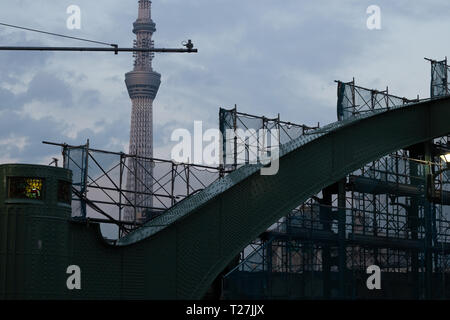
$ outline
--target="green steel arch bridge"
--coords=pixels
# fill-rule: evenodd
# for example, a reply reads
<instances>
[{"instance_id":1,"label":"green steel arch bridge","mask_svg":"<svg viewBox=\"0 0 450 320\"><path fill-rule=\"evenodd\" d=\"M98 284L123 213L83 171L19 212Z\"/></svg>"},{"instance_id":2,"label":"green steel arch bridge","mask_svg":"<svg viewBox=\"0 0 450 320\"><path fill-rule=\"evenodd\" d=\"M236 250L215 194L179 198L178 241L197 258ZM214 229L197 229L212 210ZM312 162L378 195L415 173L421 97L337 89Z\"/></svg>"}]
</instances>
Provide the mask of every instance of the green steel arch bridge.
<instances>
[{"instance_id":1,"label":"green steel arch bridge","mask_svg":"<svg viewBox=\"0 0 450 320\"><path fill-rule=\"evenodd\" d=\"M55 299L202 299L214 281L245 247L273 224L311 196L366 164L396 150L450 134L450 96L420 101L384 111L379 111L330 124L280 146L279 173L272 176L261 176L260 171L262 165L245 165L197 193L180 202L164 214L156 218L112 244L105 241L101 235L99 223L79 224L70 222L70 206L60 207L51 196L48 203L24 203L8 200L6 196L6 176L19 173L29 175L39 172L43 175L71 177L66 169L15 165L0 165L0 285L0 298ZM82 290L68 290L66 286L68 265L77 265L81 268Z\"/></svg>"}]
</instances>

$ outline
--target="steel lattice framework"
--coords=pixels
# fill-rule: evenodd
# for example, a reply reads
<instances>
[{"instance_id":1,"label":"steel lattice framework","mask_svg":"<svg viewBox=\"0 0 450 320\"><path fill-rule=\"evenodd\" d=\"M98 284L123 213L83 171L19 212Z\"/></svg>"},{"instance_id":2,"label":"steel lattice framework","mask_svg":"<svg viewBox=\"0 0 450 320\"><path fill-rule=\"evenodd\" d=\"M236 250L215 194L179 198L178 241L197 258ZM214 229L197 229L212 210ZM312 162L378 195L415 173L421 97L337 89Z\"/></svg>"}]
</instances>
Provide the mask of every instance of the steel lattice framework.
<instances>
[{"instance_id":1,"label":"steel lattice framework","mask_svg":"<svg viewBox=\"0 0 450 320\"><path fill-rule=\"evenodd\" d=\"M152 66L152 60L155 54L148 52L135 52L134 70L126 74L126 84L132 104L129 153L144 158L153 158L153 101L157 94L161 81L161 75L153 71ZM127 177L127 190L132 190L136 193L129 195L135 205L133 209L125 210L125 219L130 220L135 220L137 215L145 215L145 212L136 212L139 206L151 208L153 205L151 197L142 195L146 193L152 193L152 183L151 179L153 170L153 163L150 161L141 161L139 162L135 159L131 159L128 164L131 169ZM133 25L133 31L137 37L134 43L134 48L154 48L154 43L152 40L152 34L156 31L155 24L151 18L151 1L147 0L139 0L139 13L138 18Z\"/></svg>"}]
</instances>

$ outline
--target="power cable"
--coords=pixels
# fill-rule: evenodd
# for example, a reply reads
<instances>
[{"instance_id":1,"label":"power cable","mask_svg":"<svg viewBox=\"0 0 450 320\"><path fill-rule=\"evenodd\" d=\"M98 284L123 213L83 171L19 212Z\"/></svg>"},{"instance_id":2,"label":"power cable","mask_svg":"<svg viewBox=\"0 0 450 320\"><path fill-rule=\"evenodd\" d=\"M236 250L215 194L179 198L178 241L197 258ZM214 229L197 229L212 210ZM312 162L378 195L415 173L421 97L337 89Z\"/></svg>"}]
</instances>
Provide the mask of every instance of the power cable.
<instances>
[{"instance_id":1,"label":"power cable","mask_svg":"<svg viewBox=\"0 0 450 320\"><path fill-rule=\"evenodd\" d=\"M99 44L115 47L118 46L115 44L111 44L103 42L92 40L81 38L64 35L56 33L53 33L36 29L29 28L3 23L0 22L0 25L13 28L30 31L45 34L76 40L82 41Z\"/></svg>"}]
</instances>

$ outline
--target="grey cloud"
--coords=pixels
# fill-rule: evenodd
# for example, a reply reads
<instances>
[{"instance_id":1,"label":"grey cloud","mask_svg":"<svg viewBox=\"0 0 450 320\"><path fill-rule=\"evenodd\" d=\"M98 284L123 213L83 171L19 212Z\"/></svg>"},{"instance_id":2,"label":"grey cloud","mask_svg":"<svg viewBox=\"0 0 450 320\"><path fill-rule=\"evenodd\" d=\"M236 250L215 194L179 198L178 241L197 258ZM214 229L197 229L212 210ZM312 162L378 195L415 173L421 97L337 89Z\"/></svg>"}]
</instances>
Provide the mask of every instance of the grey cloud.
<instances>
[{"instance_id":1,"label":"grey cloud","mask_svg":"<svg viewBox=\"0 0 450 320\"><path fill-rule=\"evenodd\" d=\"M295 0L278 1L270 0L195 0L189 1L172 0L168 1L153 1L153 17L158 29L154 36L155 45L159 47L179 47L182 41L191 38L199 49L198 55L156 55L154 69L162 74L163 84L153 107L170 104L170 110L174 110L173 120L163 124L155 117L155 146L163 146L170 142L170 134L174 128L192 126L183 120L192 114L201 115L199 119L217 126L219 106L230 107L237 103L239 110L254 114L272 116L280 113L282 119L308 124L325 123L336 120L335 103L329 105L317 97L322 94L332 98L324 101L332 101L336 94L335 89L327 86L336 79L349 80L354 75L365 74L366 64L354 62L365 58L370 65L382 64L396 69L395 59L401 59L399 49L407 53L415 51L416 35L408 33L408 27L416 24L430 29L430 39L448 29L435 30L431 22L442 19L449 11L448 0L433 0L425 2L400 0L396 1L380 0L375 3L369 0L325 1ZM30 161L50 152L39 140L48 139L79 144L89 137L98 149L109 145L112 137L128 142L130 118L124 118L111 124L110 107L102 95L102 83L86 91L76 89L73 83L65 77L67 70L45 75L61 55L33 53L0 52L0 88L22 84L31 75L37 74L28 92L17 96L5 89L0 90L0 139L14 133L30 137L30 146L26 151L14 150L16 156ZM123 1L78 1L83 13L82 30L65 30L65 8L73 2L66 0L53 4L37 5L35 1L25 0L18 2L6 1L0 5L0 10L20 14L21 22L30 26L37 25L47 30L105 41L116 42L123 46L130 46L135 36L130 32L137 13L137 0ZM49 118L38 120L18 116L14 111L20 109L25 100L57 101L62 106L76 106L67 110L67 118L79 111L79 106L104 110L104 115L92 128L79 132L74 140L61 134L63 125ZM119 55L110 66L118 75L99 77L110 83L120 81L123 85L123 96L127 99L123 75L132 68L132 56ZM70 55L72 64L83 66L79 80L91 77L98 60L105 56L93 54L87 55ZM366 7L377 3L382 9L383 31L370 33L365 27ZM58 39L29 40L22 32L5 33L0 29L0 42L24 45L57 43ZM450 47L439 37L432 41L439 43L428 54L439 58L449 54ZM381 87L388 84L381 71L366 76L375 84L377 79ZM397 32L403 43L388 42L391 35ZM389 48L386 52L373 54L382 44ZM402 30L393 30L397 21L402 21ZM73 45L72 41L60 40L59 45ZM311 87L305 85L318 79L322 82ZM322 84L327 90L315 92ZM407 75L404 83L410 83ZM30 5L30 10L22 10ZM52 88L59 88L56 93Z\"/></svg>"},{"instance_id":2,"label":"grey cloud","mask_svg":"<svg viewBox=\"0 0 450 320\"><path fill-rule=\"evenodd\" d=\"M0 108L12 108L16 110L20 110L24 104L32 101L47 102L55 102L63 108L80 107L86 107L91 108L96 107L101 104L101 96L99 90L90 89L82 91L74 98L72 85L54 75L41 71L34 76L28 86L27 90L23 93L15 95L11 91L0 88Z\"/></svg>"},{"instance_id":3,"label":"grey cloud","mask_svg":"<svg viewBox=\"0 0 450 320\"><path fill-rule=\"evenodd\" d=\"M97 107L102 104L101 103L101 96L99 91L97 90L86 90L82 92L81 96L77 102L77 105L80 105L84 107L88 107L90 108Z\"/></svg>"},{"instance_id":4,"label":"grey cloud","mask_svg":"<svg viewBox=\"0 0 450 320\"><path fill-rule=\"evenodd\" d=\"M51 52L36 52L4 51L0 51L0 63L1 69L0 76L0 81L3 80L13 81L15 78L16 80L24 73L43 67L48 63L53 55ZM33 40L27 40L25 34L17 31L7 34L0 29L0 44L7 46L43 46L44 42Z\"/></svg>"},{"instance_id":5,"label":"grey cloud","mask_svg":"<svg viewBox=\"0 0 450 320\"><path fill-rule=\"evenodd\" d=\"M64 128L62 124L56 122L49 118L45 118L38 120L34 120L27 116L21 116L13 110L7 110L0 114L0 140L9 138L13 133L18 137L28 137L28 145L23 149L14 148L10 156L15 158L17 157L31 163L37 161L44 155L50 150L40 143L44 140L53 140L62 137L61 133Z\"/></svg>"},{"instance_id":6,"label":"grey cloud","mask_svg":"<svg viewBox=\"0 0 450 320\"><path fill-rule=\"evenodd\" d=\"M173 131L179 128L185 128L189 130L192 128L186 128L186 123L181 122L174 119L174 120L169 122L164 125L161 125L157 123L154 124L154 145L157 146L163 146L171 143L171 135Z\"/></svg>"},{"instance_id":7,"label":"grey cloud","mask_svg":"<svg viewBox=\"0 0 450 320\"><path fill-rule=\"evenodd\" d=\"M14 107L15 105L16 96L11 92L8 90L0 88L0 111L3 109L10 109Z\"/></svg>"},{"instance_id":8,"label":"grey cloud","mask_svg":"<svg viewBox=\"0 0 450 320\"><path fill-rule=\"evenodd\" d=\"M42 141L48 141L65 143L77 145L84 143L89 137L94 148L102 149L111 144L112 136L120 141L127 141L128 134L125 129L128 122L123 120L110 124L105 125L101 131L97 133L89 129L79 132L76 138L71 138L63 134L65 125L48 117L37 120L25 115L20 115L13 111L9 110L0 114L0 140L9 138L12 133L19 137L27 137L28 139L26 148L20 149L14 146L8 150L11 157L23 159L27 162L33 163L37 161L47 154L53 154L58 151L57 147L50 147L42 144ZM117 144L117 148L121 147Z\"/></svg>"},{"instance_id":9,"label":"grey cloud","mask_svg":"<svg viewBox=\"0 0 450 320\"><path fill-rule=\"evenodd\" d=\"M26 101L34 100L35 99L44 102L57 102L61 103L61 106L73 106L73 101L72 90L69 84L55 76L51 74L44 72L40 72L36 74L30 83L26 95L26 96L22 98Z\"/></svg>"},{"instance_id":10,"label":"grey cloud","mask_svg":"<svg viewBox=\"0 0 450 320\"><path fill-rule=\"evenodd\" d=\"M391 19L395 19L396 16L401 16L410 19L416 19L417 22L420 23L425 19L432 18L436 19L439 18L448 17L448 13L450 9L450 3L445 0L428 0L426 3L417 1L401 0L394 1L386 0L379 0L377 4L379 5L382 10L389 14L388 17ZM366 1L368 5L374 4L373 1Z\"/></svg>"}]
</instances>

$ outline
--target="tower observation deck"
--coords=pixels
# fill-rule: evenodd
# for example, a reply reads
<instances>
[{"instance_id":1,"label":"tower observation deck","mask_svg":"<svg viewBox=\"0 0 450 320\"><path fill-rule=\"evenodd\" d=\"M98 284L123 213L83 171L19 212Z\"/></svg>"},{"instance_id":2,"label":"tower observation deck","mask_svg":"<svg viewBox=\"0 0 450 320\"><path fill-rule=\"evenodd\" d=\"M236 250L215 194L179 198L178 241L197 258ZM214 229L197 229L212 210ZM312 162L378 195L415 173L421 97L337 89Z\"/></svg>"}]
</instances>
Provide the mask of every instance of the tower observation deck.
<instances>
[{"instance_id":1,"label":"tower observation deck","mask_svg":"<svg viewBox=\"0 0 450 320\"><path fill-rule=\"evenodd\" d=\"M129 154L138 156L144 158L153 158L153 102L158 92L161 81L161 75L152 69L152 60L155 54L151 52L134 52L134 70L126 74L125 81L132 104L130 136ZM125 220L133 220L140 217L144 212L141 208L148 208L152 207L152 198L148 195L152 193L152 185L153 167L150 161L130 159L128 165L130 170L127 179L127 190L134 192L129 195L135 208L125 210ZM152 40L152 34L156 31L155 24L151 18L151 1L147 0L139 0L139 9L138 18L133 25L133 31L136 35L136 39L134 42L134 48L154 48L154 43Z\"/></svg>"}]
</instances>

